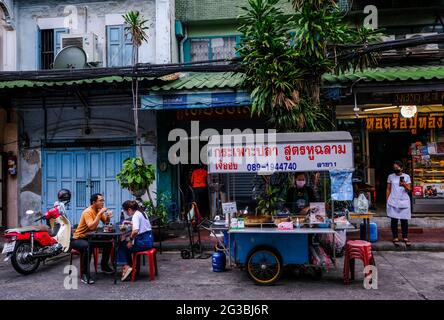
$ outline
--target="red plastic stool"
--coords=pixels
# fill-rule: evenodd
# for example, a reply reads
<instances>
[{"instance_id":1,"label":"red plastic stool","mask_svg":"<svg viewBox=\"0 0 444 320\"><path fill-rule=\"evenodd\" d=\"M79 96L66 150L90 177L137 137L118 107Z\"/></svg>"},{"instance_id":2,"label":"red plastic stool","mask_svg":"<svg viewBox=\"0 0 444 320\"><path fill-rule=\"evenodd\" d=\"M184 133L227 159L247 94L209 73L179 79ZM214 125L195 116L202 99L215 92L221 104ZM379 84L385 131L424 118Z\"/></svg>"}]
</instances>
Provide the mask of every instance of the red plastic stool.
<instances>
[{"instance_id":1,"label":"red plastic stool","mask_svg":"<svg viewBox=\"0 0 444 320\"><path fill-rule=\"evenodd\" d=\"M80 256L80 277L84 276L83 275L84 270L83 269L83 256L79 251L75 249L71 249L70 256L70 265L72 265L73 256L78 255L76 256ZM95 271L97 274L99 255L99 248L94 248L93 250L93 254Z\"/></svg>"},{"instance_id":2,"label":"red plastic stool","mask_svg":"<svg viewBox=\"0 0 444 320\"><path fill-rule=\"evenodd\" d=\"M153 248L142 252L137 252L133 254L132 269L132 277L131 281L134 282L135 280L136 272L138 276L140 272L140 257L143 256L147 256L148 258L150 281L153 281L155 277L155 274L157 277L158 273L157 262L156 254L156 250L157 249Z\"/></svg>"},{"instance_id":3,"label":"red plastic stool","mask_svg":"<svg viewBox=\"0 0 444 320\"><path fill-rule=\"evenodd\" d=\"M363 260L364 268L369 265L375 266L375 262L374 257L372 251L371 243L366 241L360 240L354 240L352 241L348 241L346 245L343 274L344 276L344 283L349 285L350 280L354 280L355 276L355 259Z\"/></svg>"}]
</instances>

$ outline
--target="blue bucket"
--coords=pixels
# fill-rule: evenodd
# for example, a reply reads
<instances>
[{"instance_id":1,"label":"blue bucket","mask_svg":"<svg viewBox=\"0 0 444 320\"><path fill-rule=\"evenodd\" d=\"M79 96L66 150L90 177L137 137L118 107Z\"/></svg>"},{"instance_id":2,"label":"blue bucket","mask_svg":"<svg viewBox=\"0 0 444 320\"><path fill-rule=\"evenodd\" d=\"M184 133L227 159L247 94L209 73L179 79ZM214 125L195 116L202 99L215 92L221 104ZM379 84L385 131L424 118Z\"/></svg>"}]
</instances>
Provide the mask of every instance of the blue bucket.
<instances>
[{"instance_id":1,"label":"blue bucket","mask_svg":"<svg viewBox=\"0 0 444 320\"><path fill-rule=\"evenodd\" d=\"M378 241L378 237L377 224L373 222L371 222L370 225L370 242L376 242ZM360 225L360 239L362 240L366 240L367 242L367 231L363 222Z\"/></svg>"}]
</instances>

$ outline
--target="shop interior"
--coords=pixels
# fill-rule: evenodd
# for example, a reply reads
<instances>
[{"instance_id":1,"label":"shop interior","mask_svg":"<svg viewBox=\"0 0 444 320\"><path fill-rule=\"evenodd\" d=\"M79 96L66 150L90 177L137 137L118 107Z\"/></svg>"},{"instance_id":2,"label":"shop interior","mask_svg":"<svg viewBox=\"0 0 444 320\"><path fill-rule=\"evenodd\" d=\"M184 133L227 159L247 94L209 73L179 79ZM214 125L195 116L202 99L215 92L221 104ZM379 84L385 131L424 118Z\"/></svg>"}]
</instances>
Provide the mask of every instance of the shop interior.
<instances>
[{"instance_id":1,"label":"shop interior","mask_svg":"<svg viewBox=\"0 0 444 320\"><path fill-rule=\"evenodd\" d=\"M423 143L427 143L428 139L426 131L419 134L412 134L408 131L401 131L399 132L369 132L369 144L370 168L371 175L370 179L376 188L376 201L375 205L377 210L384 210L386 205L386 195L387 178L392 172L393 174L392 165L394 161L399 160L404 163L404 172L408 174L412 177L412 160L409 151L411 144L420 141Z\"/></svg>"}]
</instances>

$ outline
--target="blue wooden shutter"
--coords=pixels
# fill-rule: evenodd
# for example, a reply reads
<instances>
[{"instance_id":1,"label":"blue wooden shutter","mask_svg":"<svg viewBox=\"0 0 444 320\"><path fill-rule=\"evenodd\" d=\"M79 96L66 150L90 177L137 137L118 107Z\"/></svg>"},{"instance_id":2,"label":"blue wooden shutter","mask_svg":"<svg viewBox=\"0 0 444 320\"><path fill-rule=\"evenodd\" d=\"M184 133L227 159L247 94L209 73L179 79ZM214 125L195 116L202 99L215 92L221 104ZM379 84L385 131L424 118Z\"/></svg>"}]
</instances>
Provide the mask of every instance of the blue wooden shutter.
<instances>
[{"instance_id":1,"label":"blue wooden shutter","mask_svg":"<svg viewBox=\"0 0 444 320\"><path fill-rule=\"evenodd\" d=\"M127 66L132 65L132 58L133 50L131 34L125 35L125 25L118 25L116 26L107 26L107 50L108 66Z\"/></svg>"},{"instance_id":2,"label":"blue wooden shutter","mask_svg":"<svg viewBox=\"0 0 444 320\"><path fill-rule=\"evenodd\" d=\"M56 196L58 189L58 179L59 165L58 156L56 152L46 152L43 158L43 162L42 164L44 176L43 191L43 211L47 210L53 207L53 205L56 200Z\"/></svg>"},{"instance_id":3,"label":"blue wooden shutter","mask_svg":"<svg viewBox=\"0 0 444 320\"><path fill-rule=\"evenodd\" d=\"M125 26L122 26L123 49L123 66L127 66L132 65L133 46L131 33L126 34L125 30Z\"/></svg>"},{"instance_id":4,"label":"blue wooden shutter","mask_svg":"<svg viewBox=\"0 0 444 320\"><path fill-rule=\"evenodd\" d=\"M121 66L123 62L123 56L122 52L123 42L123 37L122 26L107 26L107 63L108 67Z\"/></svg>"},{"instance_id":5,"label":"blue wooden shutter","mask_svg":"<svg viewBox=\"0 0 444 320\"><path fill-rule=\"evenodd\" d=\"M37 70L41 69L41 62L42 56L41 51L42 47L41 35L41 31L39 27L37 25L36 42L36 68Z\"/></svg>"},{"instance_id":6,"label":"blue wooden shutter","mask_svg":"<svg viewBox=\"0 0 444 320\"><path fill-rule=\"evenodd\" d=\"M61 47L62 43L61 42L61 35L69 33L69 29L65 28L57 28L59 29L54 29L54 57L57 55L62 48Z\"/></svg>"},{"instance_id":7,"label":"blue wooden shutter","mask_svg":"<svg viewBox=\"0 0 444 320\"><path fill-rule=\"evenodd\" d=\"M75 185L74 191L72 197L73 198L71 206L73 207L73 216L71 222L73 225L79 223L81 215L84 209L89 206L89 196L87 187L87 183L89 174L88 172L89 170L87 153L82 150L80 151L75 151L74 158L74 180L73 182Z\"/></svg>"},{"instance_id":8,"label":"blue wooden shutter","mask_svg":"<svg viewBox=\"0 0 444 320\"><path fill-rule=\"evenodd\" d=\"M135 150L136 149L133 148L129 149L120 151L120 156L118 160L118 165L117 167L119 172L123 167L123 163L127 158L134 157L135 155ZM133 197L130 192L126 189L121 188L120 184L118 184L118 187L120 199L120 203L122 203L127 200L133 199Z\"/></svg>"}]
</instances>

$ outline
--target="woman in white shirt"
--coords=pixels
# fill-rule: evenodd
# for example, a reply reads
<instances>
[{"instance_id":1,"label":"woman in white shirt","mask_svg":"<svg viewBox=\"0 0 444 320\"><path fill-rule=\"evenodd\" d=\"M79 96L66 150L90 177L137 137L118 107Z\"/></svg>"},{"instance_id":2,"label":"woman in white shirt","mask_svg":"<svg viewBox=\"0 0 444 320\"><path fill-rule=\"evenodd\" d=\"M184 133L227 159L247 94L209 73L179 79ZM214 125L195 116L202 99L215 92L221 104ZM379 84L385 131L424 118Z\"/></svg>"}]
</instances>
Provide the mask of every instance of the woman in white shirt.
<instances>
[{"instance_id":1,"label":"woman in white shirt","mask_svg":"<svg viewBox=\"0 0 444 320\"><path fill-rule=\"evenodd\" d=\"M407 247L412 245L408 238L408 219L411 219L411 201L408 193L411 191L411 180L410 176L402 172L403 170L403 163L400 161L395 161L393 164L394 173L388 176L386 193L387 201L387 214L391 219L391 226L393 238L393 243L395 246L399 246L398 229L398 219L401 221L402 237Z\"/></svg>"},{"instance_id":2,"label":"woman in white shirt","mask_svg":"<svg viewBox=\"0 0 444 320\"><path fill-rule=\"evenodd\" d=\"M133 200L128 200L123 203L122 207L125 213L132 218L132 230L129 241L125 240L120 243L118 251L118 264L123 264L122 276L121 280L123 281L128 278L132 271L131 265L132 263L132 253L144 251L151 249L153 246L153 240L150 221L144 212L139 207L138 203Z\"/></svg>"}]
</instances>

